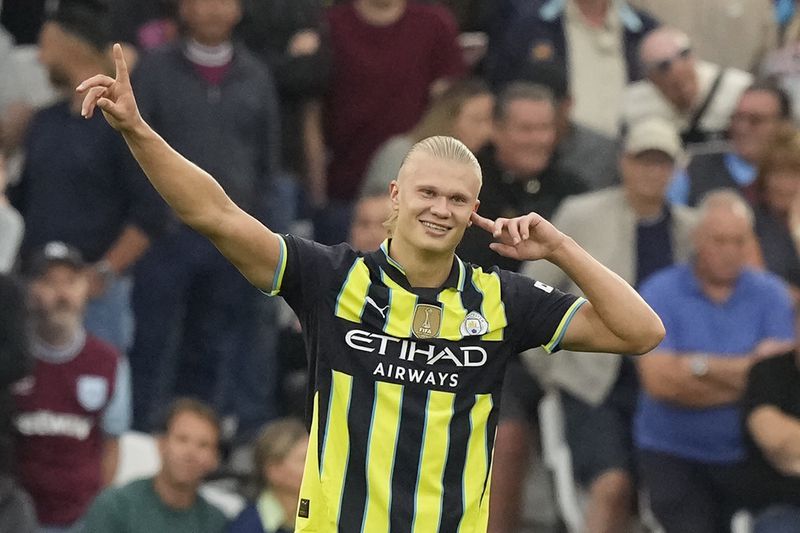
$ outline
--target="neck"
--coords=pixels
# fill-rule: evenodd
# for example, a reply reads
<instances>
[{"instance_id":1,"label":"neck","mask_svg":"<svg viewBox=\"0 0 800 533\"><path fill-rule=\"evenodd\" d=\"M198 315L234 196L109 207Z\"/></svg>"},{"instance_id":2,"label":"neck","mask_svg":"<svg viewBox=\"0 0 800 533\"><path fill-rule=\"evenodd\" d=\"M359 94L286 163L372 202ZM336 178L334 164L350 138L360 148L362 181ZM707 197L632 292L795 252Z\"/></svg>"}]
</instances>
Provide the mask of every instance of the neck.
<instances>
[{"instance_id":1,"label":"neck","mask_svg":"<svg viewBox=\"0 0 800 533\"><path fill-rule=\"evenodd\" d=\"M454 258L454 252L439 253L427 252L412 246L401 238L394 238L391 243L390 256L403 267L407 279L412 287L427 288L433 288L441 286L447 278L451 270Z\"/></svg>"},{"instance_id":2,"label":"neck","mask_svg":"<svg viewBox=\"0 0 800 533\"><path fill-rule=\"evenodd\" d=\"M63 348L70 344L75 338L80 328L79 324L62 325L49 323L43 320L36 321L35 330L35 334L40 340L54 348Z\"/></svg>"},{"instance_id":3,"label":"neck","mask_svg":"<svg viewBox=\"0 0 800 533\"><path fill-rule=\"evenodd\" d=\"M606 17L610 4L611 0L573 0L582 14L591 25L596 26L602 26L605 22Z\"/></svg>"},{"instance_id":4,"label":"neck","mask_svg":"<svg viewBox=\"0 0 800 533\"><path fill-rule=\"evenodd\" d=\"M695 266L695 274L699 282L702 291L712 302L721 303L727 301L733 293L735 286L735 280L731 282L715 280L711 277L706 275L701 269Z\"/></svg>"},{"instance_id":5,"label":"neck","mask_svg":"<svg viewBox=\"0 0 800 533\"><path fill-rule=\"evenodd\" d=\"M627 200L633 211L637 219L653 219L661 215L664 209L664 201L660 198L643 198L626 191Z\"/></svg>"},{"instance_id":6,"label":"neck","mask_svg":"<svg viewBox=\"0 0 800 533\"><path fill-rule=\"evenodd\" d=\"M293 494L290 492L283 491L279 492L275 491L274 494L284 512L284 526L290 526L293 528L295 524L295 517L297 509L297 494Z\"/></svg>"},{"instance_id":7,"label":"neck","mask_svg":"<svg viewBox=\"0 0 800 533\"><path fill-rule=\"evenodd\" d=\"M372 25L379 26L387 26L392 24L400 19L404 13L406 8L406 1L399 1L390 3L386 2L378 3L368 0L355 0L354 6L358 14L367 22Z\"/></svg>"},{"instance_id":8,"label":"neck","mask_svg":"<svg viewBox=\"0 0 800 533\"><path fill-rule=\"evenodd\" d=\"M162 469L162 471L154 478L154 488L160 499L167 507L174 509L188 509L195 503L197 495L197 487L193 486L189 487L179 486L169 483Z\"/></svg>"}]
</instances>

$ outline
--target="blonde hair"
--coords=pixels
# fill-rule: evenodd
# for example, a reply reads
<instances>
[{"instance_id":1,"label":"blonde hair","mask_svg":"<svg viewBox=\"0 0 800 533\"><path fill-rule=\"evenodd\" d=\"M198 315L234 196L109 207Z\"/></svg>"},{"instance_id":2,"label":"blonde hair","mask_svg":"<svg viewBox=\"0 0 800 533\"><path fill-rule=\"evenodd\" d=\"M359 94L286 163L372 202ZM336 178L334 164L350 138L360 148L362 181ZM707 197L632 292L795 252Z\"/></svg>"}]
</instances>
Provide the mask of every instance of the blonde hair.
<instances>
[{"instance_id":1,"label":"blonde hair","mask_svg":"<svg viewBox=\"0 0 800 533\"><path fill-rule=\"evenodd\" d=\"M438 159L470 165L474 171L480 184L482 184L482 170L476 157L466 145L454 137L438 135L425 138L414 144L402 162L398 176L398 182L402 174L402 169L418 154L426 154ZM383 224L387 231L389 237L392 237L396 226L398 215L397 210L393 209L389 217Z\"/></svg>"}]
</instances>

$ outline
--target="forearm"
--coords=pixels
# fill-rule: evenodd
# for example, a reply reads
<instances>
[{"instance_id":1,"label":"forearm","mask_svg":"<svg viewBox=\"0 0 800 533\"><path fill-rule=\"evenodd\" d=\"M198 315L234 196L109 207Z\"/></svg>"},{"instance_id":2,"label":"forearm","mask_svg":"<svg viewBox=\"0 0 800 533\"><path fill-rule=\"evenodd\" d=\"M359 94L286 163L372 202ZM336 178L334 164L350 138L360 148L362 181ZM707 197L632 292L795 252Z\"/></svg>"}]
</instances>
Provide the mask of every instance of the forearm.
<instances>
[{"instance_id":1,"label":"forearm","mask_svg":"<svg viewBox=\"0 0 800 533\"><path fill-rule=\"evenodd\" d=\"M205 235L211 235L217 227L220 215L234 205L220 185L206 172L185 158L173 149L153 130L144 121L140 121L136 128L121 132L133 155L154 187L183 222Z\"/></svg>"},{"instance_id":2,"label":"forearm","mask_svg":"<svg viewBox=\"0 0 800 533\"><path fill-rule=\"evenodd\" d=\"M104 443L104 446L102 460L102 473L103 485L106 486L110 485L113 481L115 477L119 462L119 440L115 437L107 437Z\"/></svg>"},{"instance_id":3,"label":"forearm","mask_svg":"<svg viewBox=\"0 0 800 533\"><path fill-rule=\"evenodd\" d=\"M606 328L630 348L627 353L643 353L649 351L663 338L664 330L659 317L628 283L596 260L568 236L549 259L553 263L563 270L577 285L591 304L593 309Z\"/></svg>"},{"instance_id":4,"label":"forearm","mask_svg":"<svg viewBox=\"0 0 800 533\"><path fill-rule=\"evenodd\" d=\"M102 259L108 262L114 273L119 274L123 273L133 264L137 261L150 245L150 239L142 230L133 225L127 225L123 230L122 234L118 238L104 255Z\"/></svg>"},{"instance_id":5,"label":"forearm","mask_svg":"<svg viewBox=\"0 0 800 533\"><path fill-rule=\"evenodd\" d=\"M764 404L758 407L749 414L747 421L747 428L767 459L780 471L787 475L794 476L800 476L800 418L788 415L776 406Z\"/></svg>"},{"instance_id":6,"label":"forearm","mask_svg":"<svg viewBox=\"0 0 800 533\"><path fill-rule=\"evenodd\" d=\"M304 146L307 168L307 189L312 202L317 208L326 202L326 152L324 136L322 126L322 104L318 101L311 101L306 104L303 113L303 128Z\"/></svg>"}]
</instances>

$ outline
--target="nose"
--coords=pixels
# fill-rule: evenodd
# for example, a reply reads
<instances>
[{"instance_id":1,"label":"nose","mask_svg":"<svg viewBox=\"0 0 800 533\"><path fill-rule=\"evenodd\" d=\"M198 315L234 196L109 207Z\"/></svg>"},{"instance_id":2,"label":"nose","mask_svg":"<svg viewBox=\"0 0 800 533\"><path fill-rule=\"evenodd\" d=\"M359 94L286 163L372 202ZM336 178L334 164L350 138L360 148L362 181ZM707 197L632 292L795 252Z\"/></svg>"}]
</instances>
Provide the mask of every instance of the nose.
<instances>
[{"instance_id":1,"label":"nose","mask_svg":"<svg viewBox=\"0 0 800 533\"><path fill-rule=\"evenodd\" d=\"M447 218L450 213L448 203L448 199L444 195L440 195L435 198L432 203L430 209L432 214L438 217L443 218Z\"/></svg>"}]
</instances>

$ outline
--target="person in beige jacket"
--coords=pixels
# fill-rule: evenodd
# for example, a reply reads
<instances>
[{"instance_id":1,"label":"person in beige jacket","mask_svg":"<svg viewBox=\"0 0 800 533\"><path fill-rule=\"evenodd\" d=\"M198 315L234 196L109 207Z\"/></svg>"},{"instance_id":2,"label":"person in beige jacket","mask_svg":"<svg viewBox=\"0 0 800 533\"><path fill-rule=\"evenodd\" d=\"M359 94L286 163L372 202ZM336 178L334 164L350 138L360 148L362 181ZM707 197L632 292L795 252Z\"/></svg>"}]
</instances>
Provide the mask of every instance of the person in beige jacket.
<instances>
[{"instance_id":1,"label":"person in beige jacket","mask_svg":"<svg viewBox=\"0 0 800 533\"><path fill-rule=\"evenodd\" d=\"M620 160L622 185L568 198L554 216L553 224L573 238L629 283L636 286L649 275L662 268L689 259L691 230L695 215L690 208L667 204L665 190L681 155L680 139L673 125L663 119L651 119L634 125L625 140ZM588 489L589 499L585 517L587 532L625 531L632 514L635 491L632 456L631 423L638 392L638 383L634 363L628 358L618 355L562 351L557 357L547 358L541 380L560 389L565 415L566 436L571 450L577 481ZM523 265L522 273L563 290L576 290L575 286L566 274L551 265L539 261Z\"/></svg>"}]
</instances>

